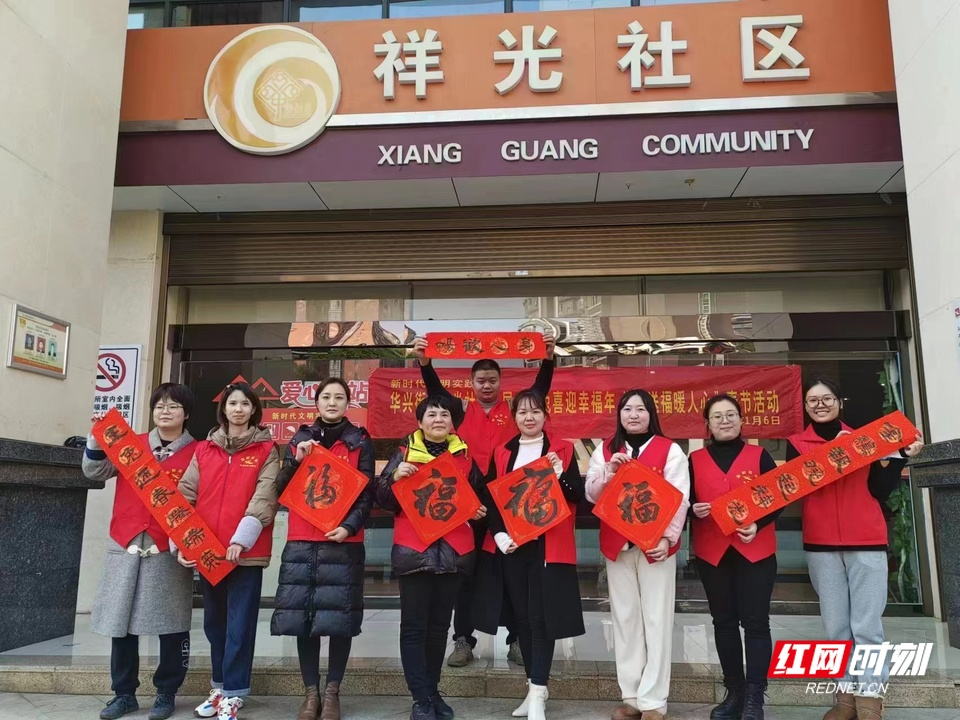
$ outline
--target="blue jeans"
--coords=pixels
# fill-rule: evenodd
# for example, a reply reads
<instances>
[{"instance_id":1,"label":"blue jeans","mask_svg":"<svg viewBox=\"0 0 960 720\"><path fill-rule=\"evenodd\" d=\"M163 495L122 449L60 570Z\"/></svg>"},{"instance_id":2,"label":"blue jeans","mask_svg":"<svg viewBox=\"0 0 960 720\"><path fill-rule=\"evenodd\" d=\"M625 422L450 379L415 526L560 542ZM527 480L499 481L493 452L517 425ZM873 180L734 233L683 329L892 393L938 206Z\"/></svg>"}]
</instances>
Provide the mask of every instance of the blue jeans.
<instances>
[{"instance_id":1,"label":"blue jeans","mask_svg":"<svg viewBox=\"0 0 960 720\"><path fill-rule=\"evenodd\" d=\"M204 632L211 646L212 687L222 689L227 697L244 697L249 695L258 619L263 573L263 567L237 566L215 587L201 577L200 581L204 600Z\"/></svg>"}]
</instances>

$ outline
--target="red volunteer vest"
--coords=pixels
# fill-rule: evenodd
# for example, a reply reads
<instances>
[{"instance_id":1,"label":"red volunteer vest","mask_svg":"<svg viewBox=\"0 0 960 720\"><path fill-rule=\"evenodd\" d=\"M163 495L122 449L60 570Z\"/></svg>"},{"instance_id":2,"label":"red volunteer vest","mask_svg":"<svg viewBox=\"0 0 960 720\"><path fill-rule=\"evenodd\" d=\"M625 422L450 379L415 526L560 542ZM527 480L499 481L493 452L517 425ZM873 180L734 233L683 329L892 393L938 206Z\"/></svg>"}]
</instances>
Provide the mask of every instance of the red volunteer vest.
<instances>
[{"instance_id":1,"label":"red volunteer vest","mask_svg":"<svg viewBox=\"0 0 960 720\"><path fill-rule=\"evenodd\" d=\"M802 501L802 516L803 540L804 544L834 546L873 546L884 547L888 544L887 527L880 504L868 489L869 466L841 478L805 497ZM821 446L826 442L816 434L811 424L805 431L788 439L801 456ZM842 430L853 431L847 425L841 424Z\"/></svg>"},{"instance_id":2,"label":"red volunteer vest","mask_svg":"<svg viewBox=\"0 0 960 720\"><path fill-rule=\"evenodd\" d=\"M421 553L426 551L429 545L424 544L416 532L412 524L401 510L395 516L394 524L393 543ZM475 542L472 528L469 523L463 523L442 538L460 555L465 555L475 550ZM473 462L465 452L453 456L465 478L469 478ZM420 463L412 463L420 468Z\"/></svg>"},{"instance_id":3,"label":"red volunteer vest","mask_svg":"<svg viewBox=\"0 0 960 720\"><path fill-rule=\"evenodd\" d=\"M307 521L295 512L288 512L288 541L330 542L325 533ZM330 449L334 455L348 463L354 468L358 468L359 459L361 448L360 446L351 451L339 438ZM347 538L342 542L349 543L362 543L364 539L364 530L362 526L356 535Z\"/></svg>"},{"instance_id":4,"label":"red volunteer vest","mask_svg":"<svg viewBox=\"0 0 960 720\"><path fill-rule=\"evenodd\" d=\"M576 564L576 541L575 536L576 504L568 503L571 514L565 521L547 531L542 537L545 543L545 562L549 564ZM565 471L575 460L575 451L572 443L559 439L550 439L549 451L556 452L563 464ZM504 444L494 449L493 460L498 478L510 472L509 463L511 452ZM488 530L484 539L482 549L491 554L496 552L497 547L492 535Z\"/></svg>"},{"instance_id":5,"label":"red volunteer vest","mask_svg":"<svg viewBox=\"0 0 960 720\"><path fill-rule=\"evenodd\" d=\"M760 475L760 463L763 449L756 445L746 444L726 474L722 471L706 449L697 450L690 455L695 483L695 494L698 502L710 502L741 485L750 478ZM722 533L714 520L710 518L699 519L694 517L692 521L692 543L696 557L716 567L729 547L733 546L739 553L751 562L758 562L776 553L776 538L774 525L770 524L759 530L751 543L744 543L736 533L727 536ZM739 477L743 473L750 473L745 477Z\"/></svg>"},{"instance_id":6,"label":"red volunteer vest","mask_svg":"<svg viewBox=\"0 0 960 720\"><path fill-rule=\"evenodd\" d=\"M456 433L466 444L470 455L476 462L482 473L486 474L489 468L494 449L510 440L517 434L516 425L507 402L501 399L487 414L477 401L469 402L462 422Z\"/></svg>"},{"instance_id":7,"label":"red volunteer vest","mask_svg":"<svg viewBox=\"0 0 960 720\"><path fill-rule=\"evenodd\" d=\"M136 493L128 480L118 476L116 486L116 490L110 526L110 537L121 546L126 548L134 538L144 531L148 533L160 551L165 552L169 551L169 538L165 531L159 524ZM161 466L169 473L176 484L191 462L197 443L193 441L162 462ZM138 436L147 451L152 453L149 446L149 434L143 434Z\"/></svg>"},{"instance_id":8,"label":"red volunteer vest","mask_svg":"<svg viewBox=\"0 0 960 720\"><path fill-rule=\"evenodd\" d=\"M673 441L655 434L648 443L637 459L644 465L653 470L662 476ZM601 520L600 524L599 543L601 553L611 561L615 561L628 540ZM608 440L603 443L603 451L604 461L608 462L614 453ZM681 544L679 541L675 546L671 547L668 552L668 557L679 551ZM655 562L647 558L648 564Z\"/></svg>"},{"instance_id":9,"label":"red volunteer vest","mask_svg":"<svg viewBox=\"0 0 960 720\"><path fill-rule=\"evenodd\" d=\"M200 475L196 509L223 545L227 547L246 511L255 490L260 472L275 444L271 441L254 442L232 456L214 442L208 440L198 443L196 454ZM270 557L272 553L272 533L265 527L251 550L240 554L244 558L257 558Z\"/></svg>"}]
</instances>

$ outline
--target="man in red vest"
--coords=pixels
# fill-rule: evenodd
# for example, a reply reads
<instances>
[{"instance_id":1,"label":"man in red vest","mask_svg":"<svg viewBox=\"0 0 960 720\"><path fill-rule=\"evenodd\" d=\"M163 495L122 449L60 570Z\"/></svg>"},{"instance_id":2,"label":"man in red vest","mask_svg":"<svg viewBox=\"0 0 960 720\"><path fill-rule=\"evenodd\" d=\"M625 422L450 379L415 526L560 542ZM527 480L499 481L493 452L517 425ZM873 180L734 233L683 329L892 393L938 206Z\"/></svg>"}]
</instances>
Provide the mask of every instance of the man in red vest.
<instances>
[{"instance_id":1,"label":"man in red vest","mask_svg":"<svg viewBox=\"0 0 960 720\"><path fill-rule=\"evenodd\" d=\"M472 366L471 377L475 400L464 399L455 405L463 410L453 418L459 437L467 444L468 452L484 474L489 470L494 449L519 434L509 406L504 399L501 387L501 367L493 359L480 359ZM450 667L463 667L474 659L473 650L477 643L472 616L473 590L474 583L472 577L461 584L454 615L454 636L455 648L447 662ZM423 338L415 338L414 349L419 362L427 396L444 395L456 399L443 385L430 359L425 356L428 342ZM546 354L532 388L545 397L549 396L554 370L555 339L551 333L543 333ZM522 660L516 635L510 622L508 627L509 660L521 665ZM472 522L477 547L479 548L487 531L487 521Z\"/></svg>"}]
</instances>

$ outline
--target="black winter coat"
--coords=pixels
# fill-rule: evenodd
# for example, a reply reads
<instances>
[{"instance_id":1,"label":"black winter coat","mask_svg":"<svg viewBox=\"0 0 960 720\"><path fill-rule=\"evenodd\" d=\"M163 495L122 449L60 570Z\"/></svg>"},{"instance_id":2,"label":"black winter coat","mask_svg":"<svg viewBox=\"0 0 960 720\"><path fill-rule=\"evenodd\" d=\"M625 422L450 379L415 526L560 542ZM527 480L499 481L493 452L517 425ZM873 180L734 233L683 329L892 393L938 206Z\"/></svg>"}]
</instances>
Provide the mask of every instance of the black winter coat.
<instances>
[{"instance_id":1,"label":"black winter coat","mask_svg":"<svg viewBox=\"0 0 960 720\"><path fill-rule=\"evenodd\" d=\"M435 574L460 573L472 575L476 552L459 555L448 542L441 538L433 543L423 552L396 544L392 546L391 559L392 575L396 577L423 572ZM404 459L404 449L400 448L388 462L378 479L376 486L376 502L380 507L389 512L397 513L401 509L392 490L394 471ZM483 487L484 477L474 461L468 480L475 491L479 492Z\"/></svg>"},{"instance_id":2,"label":"black winter coat","mask_svg":"<svg viewBox=\"0 0 960 720\"><path fill-rule=\"evenodd\" d=\"M360 634L363 615L363 588L365 561L365 549L363 543L349 543L289 541L282 552L275 611L271 621L271 635L352 637ZM342 523L354 535L364 526L373 504L375 455L367 430L350 425L340 437L351 451L360 447L358 469L371 480L354 504ZM299 466L295 459L296 445L311 438L319 441L320 428L316 425L301 427L289 444L277 482L279 494L283 492Z\"/></svg>"}]
</instances>

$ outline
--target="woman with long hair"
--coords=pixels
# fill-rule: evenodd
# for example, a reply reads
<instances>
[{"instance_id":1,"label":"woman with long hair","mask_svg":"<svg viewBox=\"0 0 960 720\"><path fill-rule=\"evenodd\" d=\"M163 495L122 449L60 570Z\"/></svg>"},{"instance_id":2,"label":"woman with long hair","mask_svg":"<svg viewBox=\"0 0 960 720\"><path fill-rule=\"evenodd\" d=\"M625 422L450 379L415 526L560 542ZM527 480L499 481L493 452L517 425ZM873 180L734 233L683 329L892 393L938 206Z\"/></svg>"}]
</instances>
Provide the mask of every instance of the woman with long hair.
<instances>
[{"instance_id":1,"label":"woman with long hair","mask_svg":"<svg viewBox=\"0 0 960 720\"><path fill-rule=\"evenodd\" d=\"M706 447L690 454L690 500L692 504L692 543L700 578L703 584L714 626L714 635L727 693L725 699L709 713L712 720L762 720L766 678L772 655L772 642L769 622L770 604L777 572L775 522L779 511L737 530L734 535L725 536L710 516L714 511L712 501L759 475L776 468L776 463L765 449L742 440L742 408L736 399L727 395L717 395L707 401L703 413L710 441ZM746 674L743 665L745 644ZM744 643L739 633L743 627Z\"/></svg>"},{"instance_id":2,"label":"woman with long hair","mask_svg":"<svg viewBox=\"0 0 960 720\"><path fill-rule=\"evenodd\" d=\"M270 562L272 551L272 535L270 531L278 508L276 480L280 465L278 450L268 429L260 426L263 412L259 398L248 383L230 383L223 392L217 410L218 425L197 447L193 460L178 484L180 491L226 548L226 560L237 565L216 587L201 576L200 581L204 602L204 631L211 646L212 688L209 698L194 710L197 717L235 720L250 690L263 572ZM186 568L197 566L179 553L179 560Z\"/></svg>"},{"instance_id":3,"label":"woman with long hair","mask_svg":"<svg viewBox=\"0 0 960 720\"><path fill-rule=\"evenodd\" d=\"M820 603L821 616L827 639L853 641L855 645L876 645L884 642L882 619L888 593L887 526L881 505L900 484L902 471L907 459L918 454L924 445L918 433L913 443L900 452L877 461L813 492L802 500L802 534L809 574ZM804 431L789 438L786 457L788 461L812 451L853 430L841 420L844 401L839 385L830 379L815 378L804 384L804 404L810 423ZM858 687L857 693L836 692L834 706L824 715L824 720L879 720L883 713L883 693L889 674L887 663L855 678L847 671L842 681L845 688Z\"/></svg>"},{"instance_id":4,"label":"woman with long hair","mask_svg":"<svg viewBox=\"0 0 960 720\"><path fill-rule=\"evenodd\" d=\"M321 446L365 475L369 482L337 528L326 534L292 511L288 516L288 538L282 554L275 610L271 622L271 634L296 636L300 667L305 687L305 699L296 720L336 720L341 719L339 691L351 650L352 638L360 634L364 608L363 587L365 562L364 527L372 506L374 491L375 453L369 433L345 418L351 397L348 385L342 378L330 377L318 384L315 398L318 414L314 424L301 426L290 442L277 481L277 493L282 494L313 446ZM321 698L320 690L320 653L323 637L329 637L329 661Z\"/></svg>"},{"instance_id":5,"label":"woman with long hair","mask_svg":"<svg viewBox=\"0 0 960 720\"><path fill-rule=\"evenodd\" d=\"M523 390L513 399L513 413L519 435L494 449L487 477L488 483L544 457L550 461L570 513L568 518L534 540L518 546L508 532L500 510L486 492L486 505L491 509L489 515L490 532L483 545L482 567L478 577L477 602L483 606L475 614L479 630L496 635L505 594L515 615L528 686L528 696L513 713L513 717L528 717L532 720L544 720L547 689L556 640L585 634L576 564L575 518L577 505L585 491L572 443L543 432L548 413L544 396L534 390ZM547 507L539 510L548 515L557 512L559 507Z\"/></svg>"},{"instance_id":6,"label":"woman with long hair","mask_svg":"<svg viewBox=\"0 0 960 720\"><path fill-rule=\"evenodd\" d=\"M600 549L606 560L617 672L623 702L613 713L614 720L661 720L665 716L670 682L676 572L676 554L687 513L690 481L687 458L678 445L662 434L654 398L647 391L636 389L625 392L617 404L617 428L613 436L599 446L592 455L586 481L586 498L595 504L606 486L624 463L635 460L660 474L683 494L683 501L656 547L645 553L605 523L601 522Z\"/></svg>"}]
</instances>

